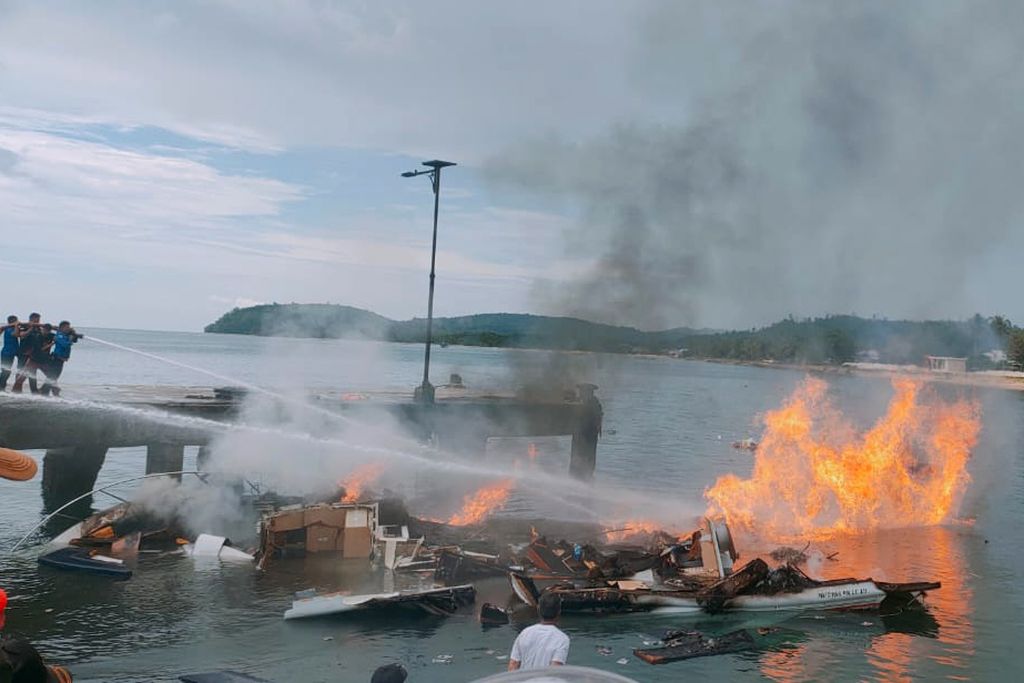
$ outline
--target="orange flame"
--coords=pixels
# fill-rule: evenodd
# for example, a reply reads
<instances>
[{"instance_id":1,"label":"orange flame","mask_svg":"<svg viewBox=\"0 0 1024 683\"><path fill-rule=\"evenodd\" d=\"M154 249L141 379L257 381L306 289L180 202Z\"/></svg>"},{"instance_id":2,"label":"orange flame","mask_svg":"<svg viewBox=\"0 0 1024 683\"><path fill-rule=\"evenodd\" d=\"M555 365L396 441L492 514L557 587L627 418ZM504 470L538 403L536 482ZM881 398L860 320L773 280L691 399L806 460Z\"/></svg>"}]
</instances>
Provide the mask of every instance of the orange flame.
<instances>
[{"instance_id":1,"label":"orange flame","mask_svg":"<svg viewBox=\"0 0 1024 683\"><path fill-rule=\"evenodd\" d=\"M448 525L463 526L477 524L481 522L492 512L505 504L510 494L514 483L514 479L507 479L493 485L484 487L465 497L462 509L447 521Z\"/></svg>"},{"instance_id":2,"label":"orange flame","mask_svg":"<svg viewBox=\"0 0 1024 683\"><path fill-rule=\"evenodd\" d=\"M821 380L808 378L780 409L767 413L764 419L766 430L755 456L753 472L749 480L729 473L704 492L712 514L724 514L731 526L757 530L779 539L802 537L817 539L874 528L930 525L949 521L955 514L970 479L966 465L980 429L980 412L977 402L962 400L945 402L931 395L927 404L920 403L921 385L909 379L893 379L894 394L886 412L869 431L860 436L830 403L826 395L827 385Z\"/></svg>"},{"instance_id":3,"label":"orange flame","mask_svg":"<svg viewBox=\"0 0 1024 683\"><path fill-rule=\"evenodd\" d=\"M383 464L377 463L368 463L355 469L345 478L339 482L339 486L344 489L345 493L340 502L351 503L358 502L367 485L378 478L385 468Z\"/></svg>"}]
</instances>

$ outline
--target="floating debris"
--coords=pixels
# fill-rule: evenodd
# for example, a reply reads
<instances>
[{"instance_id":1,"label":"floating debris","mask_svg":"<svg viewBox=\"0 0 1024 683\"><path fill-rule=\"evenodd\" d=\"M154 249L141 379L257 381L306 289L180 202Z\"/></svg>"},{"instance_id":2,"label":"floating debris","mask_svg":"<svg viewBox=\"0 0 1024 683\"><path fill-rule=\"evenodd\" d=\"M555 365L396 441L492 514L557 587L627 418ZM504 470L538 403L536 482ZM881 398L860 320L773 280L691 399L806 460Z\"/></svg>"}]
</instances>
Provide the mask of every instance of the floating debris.
<instances>
[{"instance_id":1,"label":"floating debris","mask_svg":"<svg viewBox=\"0 0 1024 683\"><path fill-rule=\"evenodd\" d=\"M745 450L751 452L755 452L759 445L757 441L751 438L746 438L741 440L732 442L731 445L734 449L741 450Z\"/></svg>"},{"instance_id":2,"label":"floating debris","mask_svg":"<svg viewBox=\"0 0 1024 683\"><path fill-rule=\"evenodd\" d=\"M536 541L527 549L527 558L538 571L509 571L510 583L515 594L528 605L536 606L542 593L553 592L561 596L563 612L625 612L670 609L677 612L842 610L876 608L886 599L910 602L942 586L937 582L890 583L864 579L814 580L789 563L772 570L758 557L734 572L732 568L738 556L724 521L707 519L703 528L684 541L678 541L661 550L652 569L616 579L606 577L584 562L587 571L576 570L564 552L560 554L549 545Z\"/></svg>"},{"instance_id":3,"label":"floating debris","mask_svg":"<svg viewBox=\"0 0 1024 683\"><path fill-rule=\"evenodd\" d=\"M375 535L378 524L378 503L335 503L333 504L297 505L286 506L264 515L260 523L259 568L265 568L271 558L320 553L332 553L344 558L368 559L373 556Z\"/></svg>"},{"instance_id":4,"label":"floating debris","mask_svg":"<svg viewBox=\"0 0 1024 683\"><path fill-rule=\"evenodd\" d=\"M131 578L132 570L124 566L123 560L103 555L88 548L80 548L71 546L59 549L38 558L38 562L43 565L63 570L84 571L105 575L124 580Z\"/></svg>"},{"instance_id":5,"label":"floating debris","mask_svg":"<svg viewBox=\"0 0 1024 683\"><path fill-rule=\"evenodd\" d=\"M458 586L375 594L355 595L335 593L321 595L304 591L297 594L291 608L284 613L285 620L341 614L354 611L394 607L409 607L418 609L434 615L446 616L455 612L459 607L473 603L475 599L475 588L471 585Z\"/></svg>"},{"instance_id":6,"label":"floating debris","mask_svg":"<svg viewBox=\"0 0 1024 683\"><path fill-rule=\"evenodd\" d=\"M479 618L481 623L486 626L492 626L505 625L509 623L509 616L507 611L489 603L484 603L481 607Z\"/></svg>"},{"instance_id":7,"label":"floating debris","mask_svg":"<svg viewBox=\"0 0 1024 683\"><path fill-rule=\"evenodd\" d=\"M661 664L688 659L736 652L753 648L755 644L753 637L744 629L711 638L697 631L679 630L666 633L661 647L650 649L636 649L633 654L649 664Z\"/></svg>"},{"instance_id":8,"label":"floating debris","mask_svg":"<svg viewBox=\"0 0 1024 683\"><path fill-rule=\"evenodd\" d=\"M772 559L779 563L795 565L805 564L809 559L806 552L809 547L809 543L802 551L788 546L783 546L775 549L769 554Z\"/></svg>"}]
</instances>

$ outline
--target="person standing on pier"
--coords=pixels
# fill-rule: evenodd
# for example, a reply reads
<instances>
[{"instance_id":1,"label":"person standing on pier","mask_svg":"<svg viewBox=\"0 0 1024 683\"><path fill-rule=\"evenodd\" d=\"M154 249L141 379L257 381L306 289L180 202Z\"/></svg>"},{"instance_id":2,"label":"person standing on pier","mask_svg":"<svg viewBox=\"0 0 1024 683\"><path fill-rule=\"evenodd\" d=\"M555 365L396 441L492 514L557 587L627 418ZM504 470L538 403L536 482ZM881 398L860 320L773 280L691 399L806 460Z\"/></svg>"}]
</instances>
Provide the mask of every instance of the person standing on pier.
<instances>
[{"instance_id":1,"label":"person standing on pier","mask_svg":"<svg viewBox=\"0 0 1024 683\"><path fill-rule=\"evenodd\" d=\"M12 368L18 353L19 345L17 335L18 319L16 315L9 315L7 319L7 324L1 327L3 333L2 348L0 348L0 391L5 391L9 377L12 373Z\"/></svg>"},{"instance_id":2,"label":"person standing on pier","mask_svg":"<svg viewBox=\"0 0 1024 683\"><path fill-rule=\"evenodd\" d=\"M29 385L31 393L38 393L37 381L34 368L30 368L30 362L34 352L41 347L42 341L40 328L41 324L41 317L39 313L34 312L30 314L28 323L20 323L17 328L17 336L19 340L17 375L12 389L13 393L21 393L26 376L29 380Z\"/></svg>"},{"instance_id":3,"label":"person standing on pier","mask_svg":"<svg viewBox=\"0 0 1024 683\"><path fill-rule=\"evenodd\" d=\"M70 358L72 344L76 343L81 336L74 330L69 321L65 320L59 323L57 330L54 334L52 351L46 363L40 366L45 376L46 380L41 388L41 393L46 396L52 393L55 397L60 395L60 387L56 384L62 373L64 365Z\"/></svg>"}]
</instances>

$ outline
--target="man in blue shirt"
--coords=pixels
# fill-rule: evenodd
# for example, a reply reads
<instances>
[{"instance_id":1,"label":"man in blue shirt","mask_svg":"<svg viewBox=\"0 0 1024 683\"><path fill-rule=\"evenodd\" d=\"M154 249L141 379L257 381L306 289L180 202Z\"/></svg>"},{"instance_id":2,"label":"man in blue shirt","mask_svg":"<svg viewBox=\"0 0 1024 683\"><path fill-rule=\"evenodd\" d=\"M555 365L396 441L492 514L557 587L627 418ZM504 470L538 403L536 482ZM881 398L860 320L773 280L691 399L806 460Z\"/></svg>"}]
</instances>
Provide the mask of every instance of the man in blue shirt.
<instances>
[{"instance_id":1,"label":"man in blue shirt","mask_svg":"<svg viewBox=\"0 0 1024 683\"><path fill-rule=\"evenodd\" d=\"M2 348L0 348L0 391L6 390L6 386L12 371L13 364L18 352L19 344L17 336L18 319L16 315L11 315L7 317L7 324L0 328L3 334Z\"/></svg>"},{"instance_id":2,"label":"man in blue shirt","mask_svg":"<svg viewBox=\"0 0 1024 683\"><path fill-rule=\"evenodd\" d=\"M47 360L39 365L47 379L41 388L41 393L46 396L51 393L55 396L60 396L60 387L56 384L63 370L64 365L70 358L72 344L76 343L81 336L72 327L69 321L60 321L52 343L52 351Z\"/></svg>"}]
</instances>

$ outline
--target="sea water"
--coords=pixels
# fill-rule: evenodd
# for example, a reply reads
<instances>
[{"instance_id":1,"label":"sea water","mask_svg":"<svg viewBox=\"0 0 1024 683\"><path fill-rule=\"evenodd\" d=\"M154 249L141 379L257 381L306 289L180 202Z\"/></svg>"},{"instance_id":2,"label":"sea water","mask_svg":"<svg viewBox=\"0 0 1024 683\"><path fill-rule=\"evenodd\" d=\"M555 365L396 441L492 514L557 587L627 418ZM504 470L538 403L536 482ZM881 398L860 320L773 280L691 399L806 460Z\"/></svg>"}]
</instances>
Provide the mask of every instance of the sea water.
<instances>
[{"instance_id":1,"label":"sea water","mask_svg":"<svg viewBox=\"0 0 1024 683\"><path fill-rule=\"evenodd\" d=\"M563 627L572 639L570 662L616 671L640 681L675 681L697 676L731 680L1008 679L1024 672L1014 649L1024 633L1024 594L1018 571L1024 552L1024 394L981 391L984 428L970 468L974 479L962 512L967 522L923 529L897 529L815 544L824 554L839 553L823 569L831 575L871 576L886 580L941 580L944 588L929 594L927 611L700 619L646 615L565 617ZM284 623L281 617L295 591L311 586L360 588L363 568L349 562L259 573L244 565L197 570L186 558L142 557L136 575L127 583L40 568L32 555L3 553L41 517L39 478L28 483L0 481L0 586L9 591L8 628L27 634L52 659L71 666L78 681L172 681L182 672L223 668L245 671L276 681L365 681L379 663L401 660L410 671L410 681L461 681L502 670L515 633L513 626L483 630L470 611L446 619L415 615ZM636 492L630 500L678 501L681 510L700 508L702 490L725 472L750 473L751 454L729 448L730 441L757 435L758 415L778 405L804 376L800 372L659 359L593 355L589 367L605 409L605 432L598 449L597 483ZM422 346L322 340L302 340L97 329L99 337L277 391L311 387L351 390L410 390L421 378ZM653 667L631 656L632 649L654 641L665 629L695 627L713 632L772 623L784 636L771 649ZM211 384L205 376L87 341L76 347L62 379L73 393L75 384ZM532 352L450 347L434 349L432 379L437 385L457 371L471 388L510 387ZM884 379L830 378L837 400L865 424L883 411L889 392ZM110 450L99 484L142 474L143 460L135 448ZM500 579L481 583L477 602L505 603L510 588ZM567 460L567 439L535 440L543 458ZM491 458L521 446L511 442L491 444ZM521 497L514 512L529 515L530 498ZM187 450L186 467L194 465L195 449ZM741 560L753 557L740 539ZM642 504L626 513L643 518Z\"/></svg>"}]
</instances>

